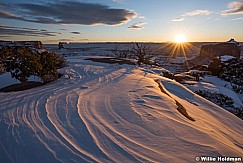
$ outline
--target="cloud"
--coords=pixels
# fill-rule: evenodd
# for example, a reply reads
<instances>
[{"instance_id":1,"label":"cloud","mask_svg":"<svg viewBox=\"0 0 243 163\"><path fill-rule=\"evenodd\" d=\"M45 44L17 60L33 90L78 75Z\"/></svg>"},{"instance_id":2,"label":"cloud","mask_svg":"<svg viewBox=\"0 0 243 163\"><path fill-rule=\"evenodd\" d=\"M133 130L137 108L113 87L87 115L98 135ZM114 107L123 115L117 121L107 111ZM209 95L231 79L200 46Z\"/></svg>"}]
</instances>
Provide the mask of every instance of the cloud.
<instances>
[{"instance_id":1,"label":"cloud","mask_svg":"<svg viewBox=\"0 0 243 163\"><path fill-rule=\"evenodd\" d=\"M69 30L65 28L64 28L58 30L67 31Z\"/></svg>"},{"instance_id":2,"label":"cloud","mask_svg":"<svg viewBox=\"0 0 243 163\"><path fill-rule=\"evenodd\" d=\"M54 32L51 32L47 30L43 29L39 30L41 29L27 28L12 27L10 26L0 25L0 35L1 37L12 36L18 35L23 36L36 36L40 37L51 36L56 36L61 33Z\"/></svg>"},{"instance_id":3,"label":"cloud","mask_svg":"<svg viewBox=\"0 0 243 163\"><path fill-rule=\"evenodd\" d=\"M186 20L185 19L185 18L177 18L170 21L179 22Z\"/></svg>"},{"instance_id":4,"label":"cloud","mask_svg":"<svg viewBox=\"0 0 243 163\"><path fill-rule=\"evenodd\" d=\"M11 13L4 12L0 12L0 18L3 18L21 20L31 22L47 24L68 24L89 25L95 25L99 24L112 25L116 25L123 24L138 16L134 11L123 9L115 9L105 5L90 3L86 3L70 1L57 1L57 2L41 4L16 4L18 9L19 17Z\"/></svg>"},{"instance_id":5,"label":"cloud","mask_svg":"<svg viewBox=\"0 0 243 163\"><path fill-rule=\"evenodd\" d=\"M14 19L18 19L16 18L18 17L13 14L6 12L0 11L0 17L3 18Z\"/></svg>"},{"instance_id":6,"label":"cloud","mask_svg":"<svg viewBox=\"0 0 243 163\"><path fill-rule=\"evenodd\" d=\"M243 17L239 17L239 18L232 19L233 21L242 20L243 20Z\"/></svg>"},{"instance_id":7,"label":"cloud","mask_svg":"<svg viewBox=\"0 0 243 163\"><path fill-rule=\"evenodd\" d=\"M221 15L225 15L238 14L243 14L243 1L234 1L230 3L229 3L227 7L229 9L222 11Z\"/></svg>"},{"instance_id":8,"label":"cloud","mask_svg":"<svg viewBox=\"0 0 243 163\"><path fill-rule=\"evenodd\" d=\"M118 3L122 3L126 1L127 0L111 0L114 2Z\"/></svg>"},{"instance_id":9,"label":"cloud","mask_svg":"<svg viewBox=\"0 0 243 163\"><path fill-rule=\"evenodd\" d=\"M139 30L143 28L142 26L147 23L143 22L139 22L134 24L133 25L128 27L129 30Z\"/></svg>"},{"instance_id":10,"label":"cloud","mask_svg":"<svg viewBox=\"0 0 243 163\"><path fill-rule=\"evenodd\" d=\"M74 42L72 43L78 42L89 41L89 39L83 39L75 40L71 38L66 38L62 39L58 39L52 40L46 40L45 42L49 43L53 43L56 42L54 43L63 42Z\"/></svg>"},{"instance_id":11,"label":"cloud","mask_svg":"<svg viewBox=\"0 0 243 163\"><path fill-rule=\"evenodd\" d=\"M212 13L213 12L211 12L207 10L196 10L186 13L183 15L181 16L190 16L203 15L208 15Z\"/></svg>"},{"instance_id":12,"label":"cloud","mask_svg":"<svg viewBox=\"0 0 243 163\"><path fill-rule=\"evenodd\" d=\"M78 35L82 33L78 32L70 32L73 34L77 34Z\"/></svg>"},{"instance_id":13,"label":"cloud","mask_svg":"<svg viewBox=\"0 0 243 163\"><path fill-rule=\"evenodd\" d=\"M12 36L4 36L0 35L0 38L10 38ZM0 39L0 41L1 41L1 40Z\"/></svg>"}]
</instances>

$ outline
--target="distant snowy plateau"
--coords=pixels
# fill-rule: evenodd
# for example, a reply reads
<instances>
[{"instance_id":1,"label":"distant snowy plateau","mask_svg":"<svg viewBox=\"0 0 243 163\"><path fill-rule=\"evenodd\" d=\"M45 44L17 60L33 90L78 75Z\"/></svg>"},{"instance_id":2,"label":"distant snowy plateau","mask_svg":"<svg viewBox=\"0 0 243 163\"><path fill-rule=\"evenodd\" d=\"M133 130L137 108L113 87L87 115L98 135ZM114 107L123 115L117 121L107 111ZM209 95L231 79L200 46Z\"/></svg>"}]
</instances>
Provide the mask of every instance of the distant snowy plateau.
<instances>
[{"instance_id":1,"label":"distant snowy plateau","mask_svg":"<svg viewBox=\"0 0 243 163\"><path fill-rule=\"evenodd\" d=\"M63 69L64 76L56 81L43 86L19 92L0 93L0 162L36 163L41 162L51 163L58 162L171 162L195 162L197 156L243 157L243 121L239 118L224 109L197 95L184 86L172 80L160 76L147 70L130 65L123 65L100 63L85 60L84 56L67 57L69 66Z\"/></svg>"}]
</instances>

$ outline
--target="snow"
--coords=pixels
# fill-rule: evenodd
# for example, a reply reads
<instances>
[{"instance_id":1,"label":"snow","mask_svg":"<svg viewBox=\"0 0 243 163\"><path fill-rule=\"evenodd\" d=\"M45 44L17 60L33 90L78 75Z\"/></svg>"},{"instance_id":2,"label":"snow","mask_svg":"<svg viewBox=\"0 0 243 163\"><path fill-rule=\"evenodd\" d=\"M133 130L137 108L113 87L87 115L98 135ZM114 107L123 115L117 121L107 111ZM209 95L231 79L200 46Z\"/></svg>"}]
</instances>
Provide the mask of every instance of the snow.
<instances>
[{"instance_id":1,"label":"snow","mask_svg":"<svg viewBox=\"0 0 243 163\"><path fill-rule=\"evenodd\" d=\"M46 51L45 49L33 49L35 50L40 54Z\"/></svg>"},{"instance_id":2,"label":"snow","mask_svg":"<svg viewBox=\"0 0 243 163\"><path fill-rule=\"evenodd\" d=\"M243 124L241 119L195 94L183 85L145 70L129 65L114 65L89 61L80 56L67 57L69 66L63 69L64 76L56 81L40 87L19 92L7 93L0 93L0 162L193 162L196 156L231 156L238 157L242 156L243 138ZM195 122L188 119L178 111L176 101L185 107L187 113L194 118ZM159 84L164 89L165 93L159 88Z\"/></svg>"},{"instance_id":3,"label":"snow","mask_svg":"<svg viewBox=\"0 0 243 163\"><path fill-rule=\"evenodd\" d=\"M228 55L223 55L225 56L220 56L220 58L221 62L225 62L231 59L234 59L235 57Z\"/></svg>"},{"instance_id":4,"label":"snow","mask_svg":"<svg viewBox=\"0 0 243 163\"><path fill-rule=\"evenodd\" d=\"M13 78L12 78L10 73L2 73L4 74L0 74L0 89L10 85L20 83L19 81Z\"/></svg>"},{"instance_id":5,"label":"snow","mask_svg":"<svg viewBox=\"0 0 243 163\"><path fill-rule=\"evenodd\" d=\"M20 83L19 81L11 77L11 76L10 72L5 72L7 73L0 74L0 89L10 85ZM27 79L30 81L33 81L40 82L41 80L39 77L31 76Z\"/></svg>"},{"instance_id":6,"label":"snow","mask_svg":"<svg viewBox=\"0 0 243 163\"><path fill-rule=\"evenodd\" d=\"M193 82L191 85L189 82L185 82L189 84L185 86L194 92L197 90L206 90L208 91L221 93L232 98L234 100L234 104L236 108L237 107L243 106L243 100L241 95L236 93L233 91L231 86L229 82L224 81L221 79L217 77L213 76L205 76L202 81L198 82Z\"/></svg>"}]
</instances>

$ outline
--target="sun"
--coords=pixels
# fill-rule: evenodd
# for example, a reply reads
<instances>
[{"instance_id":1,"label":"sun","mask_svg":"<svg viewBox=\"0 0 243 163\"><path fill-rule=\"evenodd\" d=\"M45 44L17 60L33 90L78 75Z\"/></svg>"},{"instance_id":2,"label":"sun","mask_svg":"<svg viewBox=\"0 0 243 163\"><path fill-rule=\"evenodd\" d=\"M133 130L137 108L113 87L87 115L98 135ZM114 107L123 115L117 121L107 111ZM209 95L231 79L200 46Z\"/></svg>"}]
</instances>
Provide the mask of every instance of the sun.
<instances>
[{"instance_id":1,"label":"sun","mask_svg":"<svg viewBox=\"0 0 243 163\"><path fill-rule=\"evenodd\" d=\"M178 34L175 36L175 40L173 40L177 43L182 43L186 42L186 38L184 34Z\"/></svg>"}]
</instances>

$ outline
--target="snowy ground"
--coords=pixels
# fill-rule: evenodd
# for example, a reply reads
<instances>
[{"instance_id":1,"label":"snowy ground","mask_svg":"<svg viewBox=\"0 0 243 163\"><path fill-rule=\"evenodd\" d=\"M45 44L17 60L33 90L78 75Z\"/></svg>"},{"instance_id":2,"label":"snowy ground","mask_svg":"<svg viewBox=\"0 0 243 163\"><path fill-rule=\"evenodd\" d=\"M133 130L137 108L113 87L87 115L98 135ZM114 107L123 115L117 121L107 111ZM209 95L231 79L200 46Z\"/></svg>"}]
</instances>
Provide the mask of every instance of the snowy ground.
<instances>
[{"instance_id":1,"label":"snowy ground","mask_svg":"<svg viewBox=\"0 0 243 163\"><path fill-rule=\"evenodd\" d=\"M0 162L126 162L194 162L196 156L222 156L241 157L243 153L243 124L241 119L195 94L184 86L171 80L159 76L133 66L123 65L113 65L88 61L79 55L74 57L68 57L69 67L63 69L66 75L54 82L43 86L21 92L7 93L0 93ZM194 121L189 120L178 111L178 103L186 109L187 114L196 120ZM162 89L158 88L160 83Z\"/></svg>"},{"instance_id":2,"label":"snowy ground","mask_svg":"<svg viewBox=\"0 0 243 163\"><path fill-rule=\"evenodd\" d=\"M19 81L11 77L11 74L6 72L7 73L0 74L0 89L10 85L20 83Z\"/></svg>"},{"instance_id":3,"label":"snowy ground","mask_svg":"<svg viewBox=\"0 0 243 163\"><path fill-rule=\"evenodd\" d=\"M0 74L0 89L10 85L20 83L17 79L11 77L11 76L10 72L6 72L2 74ZM28 81L32 81L41 82L41 79L37 77L33 76L32 76L28 78Z\"/></svg>"},{"instance_id":4,"label":"snowy ground","mask_svg":"<svg viewBox=\"0 0 243 163\"><path fill-rule=\"evenodd\" d=\"M188 84L185 84L185 86L194 92L197 90L208 90L206 91L221 93L232 98L234 101L234 106L237 107L242 107L243 105L243 95L238 93L235 93L233 90L231 84L230 86L230 82L227 82L215 76L204 76L206 77L202 78L202 81L198 82L188 82Z\"/></svg>"},{"instance_id":5,"label":"snowy ground","mask_svg":"<svg viewBox=\"0 0 243 163\"><path fill-rule=\"evenodd\" d=\"M119 51L127 50L131 50L133 46L133 43L72 43L68 44L65 44L65 49L58 49L58 45L54 44L49 44L45 45L45 48L49 51L51 51L61 55L68 56L112 56L116 55L112 52L115 49ZM159 60L159 64L163 65L163 67L169 70L174 73L179 73L183 72L182 68L185 61L185 60L189 60L195 57L199 53L200 47L202 43L198 43L198 45L196 46L192 46L191 48L187 49L187 58L183 57L185 56L180 53L175 51L168 51L168 43L147 43L144 45L148 46L154 56Z\"/></svg>"}]
</instances>

